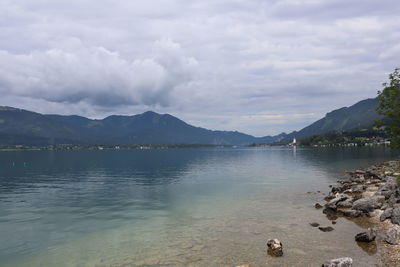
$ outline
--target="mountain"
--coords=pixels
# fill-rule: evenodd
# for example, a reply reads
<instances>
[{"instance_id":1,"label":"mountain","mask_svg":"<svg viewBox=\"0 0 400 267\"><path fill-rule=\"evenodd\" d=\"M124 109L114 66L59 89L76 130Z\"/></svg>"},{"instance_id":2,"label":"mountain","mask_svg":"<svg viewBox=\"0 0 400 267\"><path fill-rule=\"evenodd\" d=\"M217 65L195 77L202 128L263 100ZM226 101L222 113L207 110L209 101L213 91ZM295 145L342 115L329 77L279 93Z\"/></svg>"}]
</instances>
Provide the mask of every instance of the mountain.
<instances>
[{"instance_id":1,"label":"mountain","mask_svg":"<svg viewBox=\"0 0 400 267\"><path fill-rule=\"evenodd\" d=\"M376 119L383 119L376 111L378 104L378 99L375 98L363 100L349 107L344 107L333 111L326 114L325 117L298 131L295 131L287 135L282 141L285 142L290 142L294 138L300 139L307 136L318 135L330 132L337 132L366 129L372 128Z\"/></svg>"},{"instance_id":2,"label":"mountain","mask_svg":"<svg viewBox=\"0 0 400 267\"><path fill-rule=\"evenodd\" d=\"M123 144L203 144L226 145L245 145L255 143L271 143L282 139L282 135L261 137L259 138L235 131L214 131L190 125L179 119L168 114L160 114L150 111L135 116L121 116L113 115L100 120L94 120L78 116L45 115L21 109L9 107L0 107L0 145L36 145L69 144L91 145L98 144L108 145Z\"/></svg>"}]
</instances>

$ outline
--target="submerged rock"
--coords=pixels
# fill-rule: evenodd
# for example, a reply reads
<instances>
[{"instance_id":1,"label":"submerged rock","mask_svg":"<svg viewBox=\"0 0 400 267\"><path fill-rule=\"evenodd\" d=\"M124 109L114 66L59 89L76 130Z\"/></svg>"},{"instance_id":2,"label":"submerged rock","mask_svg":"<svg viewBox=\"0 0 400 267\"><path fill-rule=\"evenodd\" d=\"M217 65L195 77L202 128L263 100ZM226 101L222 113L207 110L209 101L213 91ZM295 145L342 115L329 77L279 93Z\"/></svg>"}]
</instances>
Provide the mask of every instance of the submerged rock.
<instances>
[{"instance_id":1,"label":"submerged rock","mask_svg":"<svg viewBox=\"0 0 400 267\"><path fill-rule=\"evenodd\" d=\"M270 239L267 241L268 253L268 254L278 257L283 255L283 247L281 242L277 239Z\"/></svg>"},{"instance_id":2,"label":"submerged rock","mask_svg":"<svg viewBox=\"0 0 400 267\"><path fill-rule=\"evenodd\" d=\"M368 228L367 231L359 233L355 236L355 240L358 242L371 242L375 240L376 236L376 230L372 228Z\"/></svg>"},{"instance_id":3,"label":"submerged rock","mask_svg":"<svg viewBox=\"0 0 400 267\"><path fill-rule=\"evenodd\" d=\"M328 262L323 264L322 267L352 267L353 260L351 259L353 258L345 257L344 258L340 258L331 260Z\"/></svg>"},{"instance_id":4,"label":"submerged rock","mask_svg":"<svg viewBox=\"0 0 400 267\"><path fill-rule=\"evenodd\" d=\"M329 226L325 226L327 227L320 226L319 228L318 226L318 229L324 232L329 232L334 230L334 228Z\"/></svg>"},{"instance_id":5,"label":"submerged rock","mask_svg":"<svg viewBox=\"0 0 400 267\"><path fill-rule=\"evenodd\" d=\"M317 209L320 209L324 207L320 204L318 203L316 203L314 207Z\"/></svg>"},{"instance_id":6,"label":"submerged rock","mask_svg":"<svg viewBox=\"0 0 400 267\"><path fill-rule=\"evenodd\" d=\"M396 227L392 227L387 231L385 241L390 244L395 245L399 244L400 235L399 231Z\"/></svg>"},{"instance_id":7,"label":"submerged rock","mask_svg":"<svg viewBox=\"0 0 400 267\"><path fill-rule=\"evenodd\" d=\"M337 220L338 218L339 217L333 214L327 214L326 216L328 220Z\"/></svg>"}]
</instances>

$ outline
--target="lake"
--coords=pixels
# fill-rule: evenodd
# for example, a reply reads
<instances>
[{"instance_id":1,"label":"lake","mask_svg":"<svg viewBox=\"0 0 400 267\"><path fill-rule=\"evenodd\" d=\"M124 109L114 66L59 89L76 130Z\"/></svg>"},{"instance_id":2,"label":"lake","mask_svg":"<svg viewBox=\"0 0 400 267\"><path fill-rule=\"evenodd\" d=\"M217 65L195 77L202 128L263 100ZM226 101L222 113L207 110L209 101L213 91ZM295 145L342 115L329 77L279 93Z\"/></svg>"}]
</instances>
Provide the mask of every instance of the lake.
<instances>
[{"instance_id":1,"label":"lake","mask_svg":"<svg viewBox=\"0 0 400 267\"><path fill-rule=\"evenodd\" d=\"M327 148L313 149L274 147L270 148L121 150L31 151L0 151L0 266L233 266L241 264L251 264L255 266L319 266L327 259L348 256L352 257L357 266L372 266L380 261L375 250L358 247L353 237L364 225L358 222L339 218L334 226L320 211L313 207L329 190L328 186L344 176L344 170L351 170L398 157L399 154L387 148ZM284 257L274 258L266 254L266 242L267 238L279 238L284 245ZM324 226L332 226L336 229L331 232L322 232L310 226L310 222L317 222Z\"/></svg>"}]
</instances>

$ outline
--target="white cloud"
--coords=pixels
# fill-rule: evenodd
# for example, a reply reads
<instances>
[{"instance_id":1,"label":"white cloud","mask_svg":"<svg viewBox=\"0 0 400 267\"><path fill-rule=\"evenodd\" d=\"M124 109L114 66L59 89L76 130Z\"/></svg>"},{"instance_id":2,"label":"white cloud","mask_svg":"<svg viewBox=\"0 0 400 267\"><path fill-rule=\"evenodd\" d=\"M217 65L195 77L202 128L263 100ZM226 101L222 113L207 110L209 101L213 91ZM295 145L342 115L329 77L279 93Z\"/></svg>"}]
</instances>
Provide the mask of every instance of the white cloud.
<instances>
[{"instance_id":1,"label":"white cloud","mask_svg":"<svg viewBox=\"0 0 400 267\"><path fill-rule=\"evenodd\" d=\"M115 113L130 114L152 109L170 113L201 126L215 129L238 130L258 135L272 134L301 128L333 109L350 105L362 99L374 96L389 72L398 66L398 45L400 38L400 6L397 0L333 0L329 1L317 0L302 1L296 0L256 0L252 1L238 0L189 1L179 0L146 1L42 0L1 0L0 5L0 104L32 109L42 112L78 113L85 116L98 117ZM278 120L271 117L256 117L260 114L279 114L287 117ZM312 114L316 116L287 116L284 114ZM251 116L258 119L245 119L240 116Z\"/></svg>"},{"instance_id":2,"label":"white cloud","mask_svg":"<svg viewBox=\"0 0 400 267\"><path fill-rule=\"evenodd\" d=\"M100 106L136 105L143 104L150 106L169 106L173 90L178 86L189 81L197 63L195 59L183 55L179 45L168 39L156 41L155 51L161 53L155 57L135 60L130 61L121 57L118 52L112 52L102 47L88 47L77 41L72 47L51 49L44 51L35 51L28 54L13 54L6 51L0 51L0 61L4 64L0 71L0 93L46 100L52 102L65 102L69 103L86 102Z\"/></svg>"}]
</instances>

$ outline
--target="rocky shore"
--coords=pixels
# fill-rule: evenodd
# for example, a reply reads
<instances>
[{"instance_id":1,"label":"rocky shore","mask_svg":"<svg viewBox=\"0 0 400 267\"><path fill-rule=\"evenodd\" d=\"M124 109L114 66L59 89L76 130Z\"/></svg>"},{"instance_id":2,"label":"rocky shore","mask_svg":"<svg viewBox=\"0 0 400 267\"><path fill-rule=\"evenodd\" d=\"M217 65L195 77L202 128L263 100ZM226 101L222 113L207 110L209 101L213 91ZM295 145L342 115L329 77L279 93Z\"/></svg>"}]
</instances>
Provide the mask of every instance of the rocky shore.
<instances>
[{"instance_id":1,"label":"rocky shore","mask_svg":"<svg viewBox=\"0 0 400 267\"><path fill-rule=\"evenodd\" d=\"M347 172L348 178L338 181L336 185L331 185L331 189L329 193L325 198L326 203L323 205L317 203L314 208L319 208L332 221L333 225L340 216L351 220L358 220L362 219L367 220L372 227L363 232L358 233L355 237L355 242L368 244L373 242L375 246L379 247L381 253L384 266L400 266L400 161L390 161L380 164L371 166L365 169ZM325 266L352 266L350 265L339 265L334 264Z\"/></svg>"}]
</instances>

